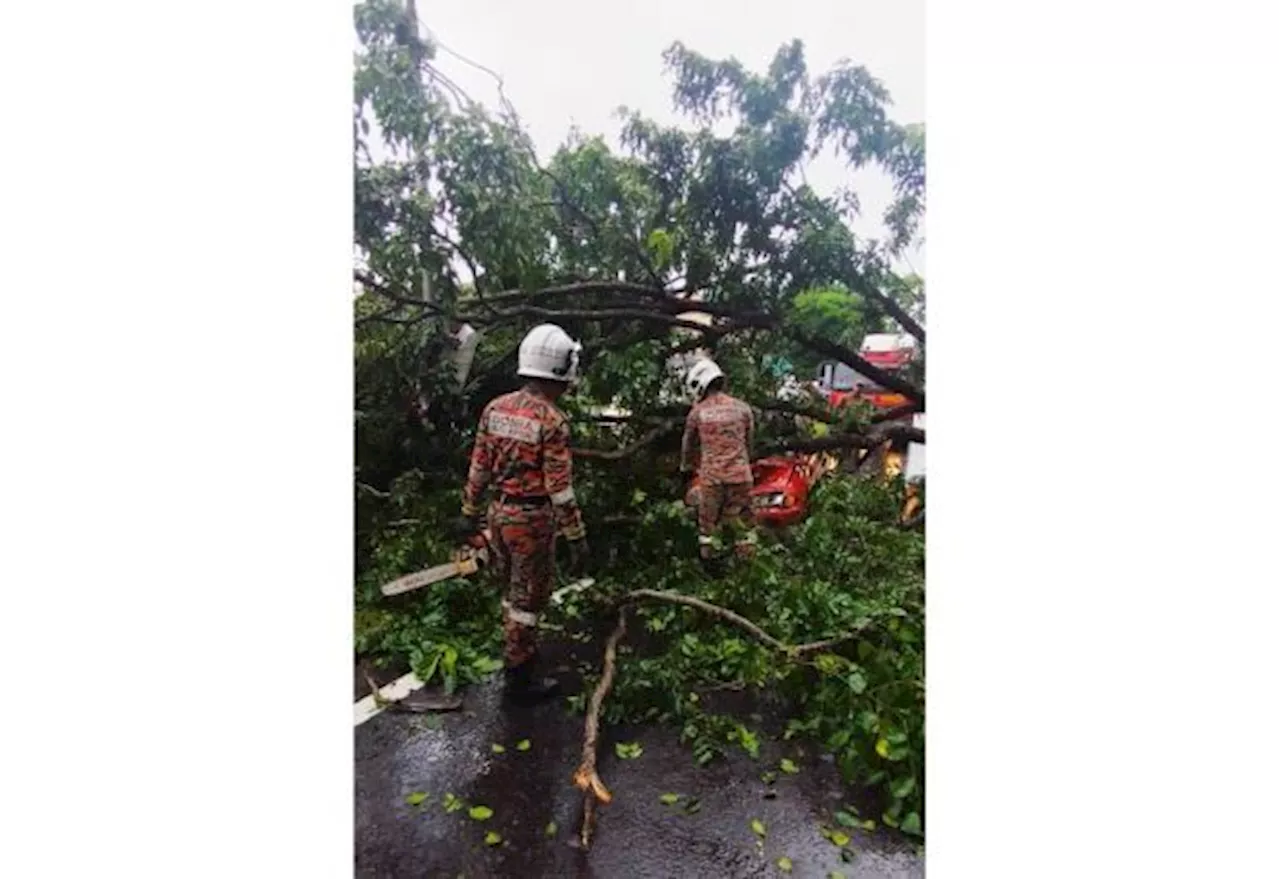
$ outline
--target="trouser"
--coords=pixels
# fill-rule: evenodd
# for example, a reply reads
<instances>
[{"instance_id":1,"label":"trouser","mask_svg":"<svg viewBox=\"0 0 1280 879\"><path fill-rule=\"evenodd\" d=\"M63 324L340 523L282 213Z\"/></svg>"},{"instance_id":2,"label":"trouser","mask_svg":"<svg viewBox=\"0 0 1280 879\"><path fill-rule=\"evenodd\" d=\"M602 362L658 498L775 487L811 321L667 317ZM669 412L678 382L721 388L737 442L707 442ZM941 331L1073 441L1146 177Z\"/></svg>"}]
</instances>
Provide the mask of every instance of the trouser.
<instances>
[{"instance_id":1,"label":"trouser","mask_svg":"<svg viewBox=\"0 0 1280 879\"><path fill-rule=\"evenodd\" d=\"M545 607L552 591L554 571L555 521L553 508L548 504L530 506L501 500L490 505L488 520L492 544L493 570L506 583L503 604L504 657L507 668L516 668L531 660L537 652L536 631L538 615Z\"/></svg>"},{"instance_id":2,"label":"trouser","mask_svg":"<svg viewBox=\"0 0 1280 879\"><path fill-rule=\"evenodd\" d=\"M724 526L728 526L734 533L738 550L740 554L753 544L753 520L751 510L750 483L734 483L730 484L705 484L701 486L698 498L698 522L700 554L704 558L711 558L714 540Z\"/></svg>"}]
</instances>

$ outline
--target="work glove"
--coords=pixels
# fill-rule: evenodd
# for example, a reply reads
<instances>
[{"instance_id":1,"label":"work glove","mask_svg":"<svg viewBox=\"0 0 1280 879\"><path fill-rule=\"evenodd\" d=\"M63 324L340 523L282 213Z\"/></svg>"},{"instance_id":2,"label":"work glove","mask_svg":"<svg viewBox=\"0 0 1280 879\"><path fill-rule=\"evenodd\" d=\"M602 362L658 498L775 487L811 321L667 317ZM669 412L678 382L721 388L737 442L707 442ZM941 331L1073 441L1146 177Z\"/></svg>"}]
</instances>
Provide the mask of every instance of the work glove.
<instances>
[{"instance_id":1,"label":"work glove","mask_svg":"<svg viewBox=\"0 0 1280 879\"><path fill-rule=\"evenodd\" d=\"M569 574L573 579L584 577L589 560L589 547L586 538L568 542L570 554Z\"/></svg>"},{"instance_id":2,"label":"work glove","mask_svg":"<svg viewBox=\"0 0 1280 879\"><path fill-rule=\"evenodd\" d=\"M457 518L453 525L453 538L459 543L464 543L481 531L479 517L475 517L462 515Z\"/></svg>"}]
</instances>

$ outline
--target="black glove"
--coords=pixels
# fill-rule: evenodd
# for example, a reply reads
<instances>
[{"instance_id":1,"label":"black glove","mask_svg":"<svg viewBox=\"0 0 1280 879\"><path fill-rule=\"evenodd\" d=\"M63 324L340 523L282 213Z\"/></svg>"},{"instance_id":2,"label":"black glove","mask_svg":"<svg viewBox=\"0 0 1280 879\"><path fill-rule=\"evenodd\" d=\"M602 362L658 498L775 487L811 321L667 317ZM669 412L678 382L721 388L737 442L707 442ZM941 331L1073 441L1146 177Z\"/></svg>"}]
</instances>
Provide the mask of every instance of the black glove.
<instances>
[{"instance_id":1,"label":"black glove","mask_svg":"<svg viewBox=\"0 0 1280 879\"><path fill-rule=\"evenodd\" d=\"M569 542L570 558L569 572L570 576L576 579L584 576L589 560L590 551L588 541L585 538Z\"/></svg>"},{"instance_id":2,"label":"black glove","mask_svg":"<svg viewBox=\"0 0 1280 879\"><path fill-rule=\"evenodd\" d=\"M472 537L479 533L481 529L479 517L467 516L463 515L458 517L455 521L453 527L453 536L456 541L460 543L465 543Z\"/></svg>"}]
</instances>

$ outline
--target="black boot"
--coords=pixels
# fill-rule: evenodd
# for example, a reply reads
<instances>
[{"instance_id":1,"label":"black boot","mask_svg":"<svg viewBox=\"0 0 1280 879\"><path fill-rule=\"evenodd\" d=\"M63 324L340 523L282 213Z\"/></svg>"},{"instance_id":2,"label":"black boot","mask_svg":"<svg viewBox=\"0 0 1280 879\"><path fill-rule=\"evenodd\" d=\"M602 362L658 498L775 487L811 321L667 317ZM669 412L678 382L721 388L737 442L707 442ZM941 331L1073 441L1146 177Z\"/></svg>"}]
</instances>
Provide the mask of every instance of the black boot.
<instances>
[{"instance_id":1,"label":"black boot","mask_svg":"<svg viewBox=\"0 0 1280 879\"><path fill-rule=\"evenodd\" d=\"M506 685L505 696L510 700L521 703L537 702L557 695L559 691L559 683L555 678L536 676L536 660L529 660L516 667L506 669Z\"/></svg>"}]
</instances>

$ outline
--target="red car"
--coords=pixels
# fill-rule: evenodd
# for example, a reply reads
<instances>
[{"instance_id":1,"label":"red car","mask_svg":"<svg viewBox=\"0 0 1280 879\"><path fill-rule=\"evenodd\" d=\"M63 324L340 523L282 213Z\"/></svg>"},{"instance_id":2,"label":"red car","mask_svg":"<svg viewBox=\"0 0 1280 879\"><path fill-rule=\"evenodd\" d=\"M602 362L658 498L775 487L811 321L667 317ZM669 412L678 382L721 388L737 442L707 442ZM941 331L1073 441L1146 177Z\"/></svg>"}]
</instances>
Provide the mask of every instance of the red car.
<instances>
[{"instance_id":1,"label":"red car","mask_svg":"<svg viewBox=\"0 0 1280 879\"><path fill-rule=\"evenodd\" d=\"M817 455L800 456L784 455L765 458L752 463L754 485L751 491L752 508L756 522L770 527L785 528L802 520L807 513L807 500L813 484L823 471ZM691 507L696 507L701 484L699 476L695 473L685 497L685 503Z\"/></svg>"}]
</instances>

